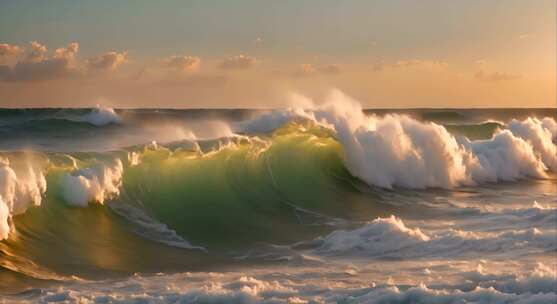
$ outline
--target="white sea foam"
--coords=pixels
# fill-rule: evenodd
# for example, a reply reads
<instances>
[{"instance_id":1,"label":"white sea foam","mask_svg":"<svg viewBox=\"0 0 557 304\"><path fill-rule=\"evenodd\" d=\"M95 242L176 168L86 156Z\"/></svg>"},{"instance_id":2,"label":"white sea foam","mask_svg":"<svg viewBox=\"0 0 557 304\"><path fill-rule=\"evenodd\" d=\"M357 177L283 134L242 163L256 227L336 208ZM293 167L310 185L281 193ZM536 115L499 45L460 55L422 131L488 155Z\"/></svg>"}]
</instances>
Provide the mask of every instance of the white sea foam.
<instances>
[{"instance_id":1,"label":"white sea foam","mask_svg":"<svg viewBox=\"0 0 557 304\"><path fill-rule=\"evenodd\" d=\"M402 289L396 286L387 286L374 289L363 295L359 295L349 298L355 303L414 303L418 304L422 303L426 304L475 303L520 303L525 304L532 303L554 303L554 300L557 295L555 293L535 294L530 293L522 294L504 293L492 288L483 288L479 287L471 291L465 292L459 290L453 291L430 289L424 284L407 289Z\"/></svg>"},{"instance_id":2,"label":"white sea foam","mask_svg":"<svg viewBox=\"0 0 557 304\"><path fill-rule=\"evenodd\" d=\"M337 230L326 236L316 240L317 247L315 253L325 255L333 255L393 258L440 257L454 257L479 253L518 252L525 250L530 253L534 251L543 252L557 249L557 230L541 230L536 228L518 229L495 233L484 233L450 229L444 231L426 234L418 228L409 228L398 218L392 216L388 218L379 218L355 230Z\"/></svg>"},{"instance_id":3,"label":"white sea foam","mask_svg":"<svg viewBox=\"0 0 557 304\"><path fill-rule=\"evenodd\" d=\"M10 220L13 215L24 213L30 205L41 205L42 197L46 190L46 181L42 172L31 165L29 161L25 160L21 161L13 168L8 159L0 157L0 240L7 238L10 231Z\"/></svg>"},{"instance_id":4,"label":"white sea foam","mask_svg":"<svg viewBox=\"0 0 557 304\"><path fill-rule=\"evenodd\" d=\"M63 287L42 289L37 298L30 298L41 302L98 303L126 302L167 303L448 303L554 303L557 293L557 278L554 271L540 263L536 269L527 274L489 273L481 266L475 271L456 273L458 279L454 285L448 282L441 284L434 282L428 285L418 282L407 284L397 284L391 281L384 284L371 282L357 273L349 277L336 273L313 269L309 273L292 269L286 272L274 271L270 274L220 273L185 273L169 275L144 276L136 275L124 281L110 281L68 285ZM436 275L428 272L426 280L433 279Z\"/></svg>"},{"instance_id":5,"label":"white sea foam","mask_svg":"<svg viewBox=\"0 0 557 304\"><path fill-rule=\"evenodd\" d=\"M430 237L425 234L419 229L410 229L398 218L392 216L389 218L379 218L364 226L358 229L349 231L343 230L338 230L333 232L322 240L322 243L318 250L322 252L335 253L351 251L368 251L373 250L374 254L396 250L422 242L430 241Z\"/></svg>"},{"instance_id":6,"label":"white sea foam","mask_svg":"<svg viewBox=\"0 0 557 304\"><path fill-rule=\"evenodd\" d=\"M121 160L117 159L109 164L104 164L100 163L89 168L80 169L73 172L65 174L61 181L62 195L67 204L80 207L85 207L90 202L97 202L103 204L105 199L118 195L124 169Z\"/></svg>"},{"instance_id":7,"label":"white sea foam","mask_svg":"<svg viewBox=\"0 0 557 304\"><path fill-rule=\"evenodd\" d=\"M557 171L557 147L553 141L557 135L557 125L555 121L549 118L545 118L541 121L536 118L528 118L523 121L513 120L508 124L508 128L512 131L513 134L527 141L540 156L546 166L556 173Z\"/></svg>"},{"instance_id":8,"label":"white sea foam","mask_svg":"<svg viewBox=\"0 0 557 304\"><path fill-rule=\"evenodd\" d=\"M122 122L121 117L111 108L98 106L89 113L79 118L80 121L87 122L96 126L102 126L110 124L117 124Z\"/></svg>"},{"instance_id":9,"label":"white sea foam","mask_svg":"<svg viewBox=\"0 0 557 304\"><path fill-rule=\"evenodd\" d=\"M447 188L455 186L503 180L514 180L527 177L546 177L545 170L554 166L556 146L552 141L552 134L543 127L541 121L532 119L523 122L513 121L509 130L498 131L490 140L469 141L465 139L458 140L443 127L434 123L423 123L403 115L388 115L381 118L374 116L368 117L364 115L359 104L339 91L334 91L327 102L315 112L316 119L332 125L345 149L347 166L351 172L370 184L389 188L396 186L412 188L441 187ZM548 125L549 119L544 119Z\"/></svg>"},{"instance_id":10,"label":"white sea foam","mask_svg":"<svg viewBox=\"0 0 557 304\"><path fill-rule=\"evenodd\" d=\"M334 130L339 141L343 145L346 165L351 173L371 185L389 188L396 187L415 188L438 187L448 188L464 185L473 185L486 182L509 181L530 177L545 178L547 169L556 171L557 157L557 148L553 140L557 128L553 119L547 118L540 120L532 118L522 121L511 121L508 129L500 130L489 140L470 141L465 138L457 138L448 132L443 126L433 123L421 122L404 115L391 114L383 117L365 115L359 103L337 90L333 90L324 103L309 110L295 109L267 113L247 122L242 123L243 130L268 132L289 121L300 119L308 119Z\"/></svg>"}]
</instances>

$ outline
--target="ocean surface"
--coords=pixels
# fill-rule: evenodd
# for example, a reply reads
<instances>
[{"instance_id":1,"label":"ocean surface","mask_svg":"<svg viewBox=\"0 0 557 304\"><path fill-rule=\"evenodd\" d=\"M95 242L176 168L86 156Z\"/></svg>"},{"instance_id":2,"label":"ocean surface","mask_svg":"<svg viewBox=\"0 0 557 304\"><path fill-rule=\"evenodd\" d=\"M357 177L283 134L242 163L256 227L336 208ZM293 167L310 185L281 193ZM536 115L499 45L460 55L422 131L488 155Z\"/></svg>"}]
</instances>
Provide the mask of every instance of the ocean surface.
<instances>
[{"instance_id":1,"label":"ocean surface","mask_svg":"<svg viewBox=\"0 0 557 304\"><path fill-rule=\"evenodd\" d=\"M475 109L365 110L349 99L318 106L277 110L61 109L0 109L0 303L491 303L557 303L557 118L556 109Z\"/></svg>"}]
</instances>

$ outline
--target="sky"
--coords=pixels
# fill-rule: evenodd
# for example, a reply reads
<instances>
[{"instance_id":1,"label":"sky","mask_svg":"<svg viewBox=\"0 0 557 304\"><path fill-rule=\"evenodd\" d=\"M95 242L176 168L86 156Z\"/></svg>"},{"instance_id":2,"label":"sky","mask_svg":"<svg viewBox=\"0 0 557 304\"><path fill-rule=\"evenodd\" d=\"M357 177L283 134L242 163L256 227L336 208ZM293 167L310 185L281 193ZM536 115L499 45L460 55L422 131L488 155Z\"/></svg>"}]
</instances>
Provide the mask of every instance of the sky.
<instances>
[{"instance_id":1,"label":"sky","mask_svg":"<svg viewBox=\"0 0 557 304\"><path fill-rule=\"evenodd\" d=\"M556 107L556 0L422 0L418 1L328 0L145 1L141 0L52 1L0 0L0 107L86 107L98 105L117 107L219 108L271 108L288 106L291 93L301 94L318 101L333 89L338 89L358 100L367 108L447 107Z\"/></svg>"}]
</instances>

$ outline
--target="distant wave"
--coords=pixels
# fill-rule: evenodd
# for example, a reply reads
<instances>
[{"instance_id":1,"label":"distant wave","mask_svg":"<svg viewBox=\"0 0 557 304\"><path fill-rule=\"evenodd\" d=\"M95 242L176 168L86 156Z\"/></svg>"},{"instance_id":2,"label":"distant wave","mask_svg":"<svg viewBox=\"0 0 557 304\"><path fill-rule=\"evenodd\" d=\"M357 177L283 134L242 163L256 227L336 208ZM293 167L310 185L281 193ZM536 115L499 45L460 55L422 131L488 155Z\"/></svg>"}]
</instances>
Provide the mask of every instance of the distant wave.
<instances>
[{"instance_id":1,"label":"distant wave","mask_svg":"<svg viewBox=\"0 0 557 304\"><path fill-rule=\"evenodd\" d=\"M99 106L91 110L91 112L85 115L78 119L78 120L89 123L96 126L102 126L110 124L118 124L122 122L121 117L111 108L99 107Z\"/></svg>"},{"instance_id":2,"label":"distant wave","mask_svg":"<svg viewBox=\"0 0 557 304\"><path fill-rule=\"evenodd\" d=\"M106 107L97 106L97 107L90 109L71 109L49 110L44 113L37 111L30 111L30 113L20 112L18 117L12 117L11 123L16 125L20 124L24 124L32 127L36 124L46 124L44 127L48 129L48 124L56 124L60 125L64 122L77 123L81 123L98 127L114 124L120 124L123 122L122 118L118 115L114 109Z\"/></svg>"}]
</instances>

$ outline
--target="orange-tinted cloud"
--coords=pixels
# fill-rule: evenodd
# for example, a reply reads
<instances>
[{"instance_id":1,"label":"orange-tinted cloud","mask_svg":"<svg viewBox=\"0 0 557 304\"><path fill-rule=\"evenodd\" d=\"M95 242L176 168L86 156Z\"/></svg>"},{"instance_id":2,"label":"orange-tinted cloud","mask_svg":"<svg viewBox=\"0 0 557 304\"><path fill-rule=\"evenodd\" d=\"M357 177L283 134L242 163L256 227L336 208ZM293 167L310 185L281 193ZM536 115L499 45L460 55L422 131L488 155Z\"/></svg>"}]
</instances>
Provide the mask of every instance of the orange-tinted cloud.
<instances>
[{"instance_id":1,"label":"orange-tinted cloud","mask_svg":"<svg viewBox=\"0 0 557 304\"><path fill-rule=\"evenodd\" d=\"M79 75L79 71L75 65L75 56L79 49L78 43L74 42L70 43L67 47L56 49L52 57L46 57L47 47L35 41L31 43L31 53L22 61L17 62L14 67L4 66L0 66L0 79L7 81L34 81L63 78Z\"/></svg>"},{"instance_id":2,"label":"orange-tinted cloud","mask_svg":"<svg viewBox=\"0 0 557 304\"><path fill-rule=\"evenodd\" d=\"M56 49L54 53L53 58L58 59L63 59L72 60L76 57L75 56L79 50L79 44L76 42L72 42L65 48L60 48Z\"/></svg>"},{"instance_id":3,"label":"orange-tinted cloud","mask_svg":"<svg viewBox=\"0 0 557 304\"><path fill-rule=\"evenodd\" d=\"M33 41L29 44L31 44L31 51L27 57L26 61L33 62L39 62L43 60L45 55L47 51L47 47L44 45L36 41Z\"/></svg>"},{"instance_id":4,"label":"orange-tinted cloud","mask_svg":"<svg viewBox=\"0 0 557 304\"><path fill-rule=\"evenodd\" d=\"M4 43L1 43L0 46L0 57L7 56L13 56L17 55L23 51L23 48L20 47L16 45L12 45Z\"/></svg>"},{"instance_id":5,"label":"orange-tinted cloud","mask_svg":"<svg viewBox=\"0 0 557 304\"><path fill-rule=\"evenodd\" d=\"M447 62L439 60L430 60L412 59L407 60L400 60L390 64L376 64L372 66L372 71L382 71L388 69L408 69L412 68L414 69L433 70L446 68L449 64Z\"/></svg>"},{"instance_id":6,"label":"orange-tinted cloud","mask_svg":"<svg viewBox=\"0 0 557 304\"><path fill-rule=\"evenodd\" d=\"M201 63L201 59L196 56L183 56L173 55L163 60L162 63L165 67L172 68L179 70L186 71L194 71L198 69Z\"/></svg>"},{"instance_id":7,"label":"orange-tinted cloud","mask_svg":"<svg viewBox=\"0 0 557 304\"><path fill-rule=\"evenodd\" d=\"M111 51L92 58L87 59L87 65L90 69L107 70L114 70L119 66L127 61L127 51L119 52Z\"/></svg>"},{"instance_id":8,"label":"orange-tinted cloud","mask_svg":"<svg viewBox=\"0 0 557 304\"><path fill-rule=\"evenodd\" d=\"M244 55L236 55L238 56L233 56L225 59L219 64L219 68L227 70L238 70L247 69L252 67L257 63L257 59L254 57L252 57Z\"/></svg>"},{"instance_id":9,"label":"orange-tinted cloud","mask_svg":"<svg viewBox=\"0 0 557 304\"><path fill-rule=\"evenodd\" d=\"M519 79L521 76L516 74L512 74L503 72L497 72L489 73L483 71L483 70L479 70L481 71L476 72L474 76L476 80L491 82L497 82L513 80Z\"/></svg>"}]
</instances>

